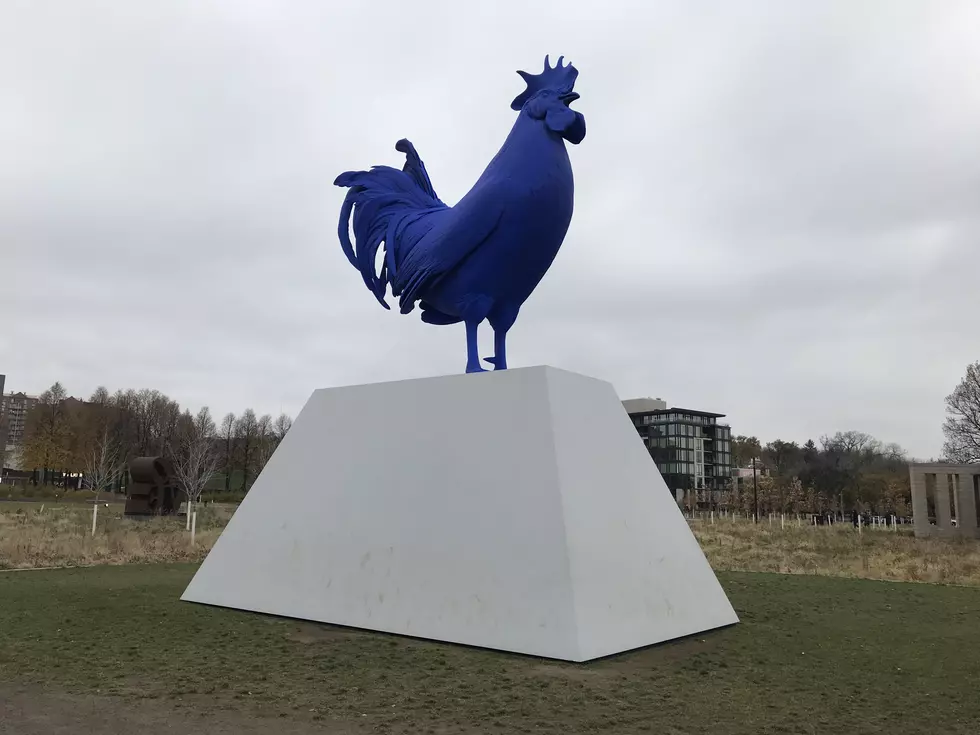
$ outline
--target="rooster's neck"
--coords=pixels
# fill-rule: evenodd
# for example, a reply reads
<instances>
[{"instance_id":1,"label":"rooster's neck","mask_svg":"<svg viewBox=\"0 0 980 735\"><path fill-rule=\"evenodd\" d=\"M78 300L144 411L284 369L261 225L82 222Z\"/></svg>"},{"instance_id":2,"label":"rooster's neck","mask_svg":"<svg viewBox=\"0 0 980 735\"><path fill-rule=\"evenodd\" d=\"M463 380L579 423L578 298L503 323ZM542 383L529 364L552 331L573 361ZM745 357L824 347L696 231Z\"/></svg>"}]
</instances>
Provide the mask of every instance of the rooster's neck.
<instances>
[{"instance_id":1,"label":"rooster's neck","mask_svg":"<svg viewBox=\"0 0 980 735\"><path fill-rule=\"evenodd\" d=\"M486 173L490 173L500 167L506 167L509 176L516 170L529 173L546 162L555 162L556 158L567 162L568 156L563 139L548 128L543 120L534 119L524 110L519 115L506 139L498 152L487 168Z\"/></svg>"}]
</instances>

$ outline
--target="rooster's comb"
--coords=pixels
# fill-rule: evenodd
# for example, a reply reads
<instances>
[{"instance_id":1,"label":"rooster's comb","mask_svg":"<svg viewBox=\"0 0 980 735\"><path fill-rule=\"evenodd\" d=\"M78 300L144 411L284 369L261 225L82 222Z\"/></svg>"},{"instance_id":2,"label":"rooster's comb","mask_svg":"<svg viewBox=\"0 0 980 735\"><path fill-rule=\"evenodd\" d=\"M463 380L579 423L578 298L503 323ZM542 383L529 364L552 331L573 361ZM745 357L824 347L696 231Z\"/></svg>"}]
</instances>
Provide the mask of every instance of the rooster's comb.
<instances>
[{"instance_id":1,"label":"rooster's comb","mask_svg":"<svg viewBox=\"0 0 980 735\"><path fill-rule=\"evenodd\" d=\"M515 98L511 105L512 109L519 111L528 100L541 90L550 89L560 93L564 93L572 91L578 72L571 63L563 65L563 56L559 57L557 64L553 67L550 65L549 56L545 56L544 69L542 73L535 75L522 71L516 72L526 81L527 89Z\"/></svg>"}]
</instances>

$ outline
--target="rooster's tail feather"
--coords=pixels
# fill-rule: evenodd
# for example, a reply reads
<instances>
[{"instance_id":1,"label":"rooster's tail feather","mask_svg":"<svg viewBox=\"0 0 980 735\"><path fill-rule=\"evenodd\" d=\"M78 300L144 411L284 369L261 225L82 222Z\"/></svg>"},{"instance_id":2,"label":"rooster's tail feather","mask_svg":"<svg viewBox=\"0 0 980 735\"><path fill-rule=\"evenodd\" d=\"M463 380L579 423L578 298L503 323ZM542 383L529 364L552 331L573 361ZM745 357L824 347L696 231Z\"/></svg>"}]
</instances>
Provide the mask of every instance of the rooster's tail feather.
<instances>
[{"instance_id":1,"label":"rooster's tail feather","mask_svg":"<svg viewBox=\"0 0 980 735\"><path fill-rule=\"evenodd\" d=\"M430 226L417 226L432 213L449 208L436 195L424 165L412 144L404 138L396 143L396 150L407 154L403 170L378 165L367 171L348 171L336 177L335 185L349 189L341 210L338 231L343 251L352 265L360 271L366 285L385 309L390 307L384 300L388 284L405 257L429 230ZM383 242L385 247L385 256L380 272L375 271L377 252ZM352 224L354 239L349 236Z\"/></svg>"}]
</instances>

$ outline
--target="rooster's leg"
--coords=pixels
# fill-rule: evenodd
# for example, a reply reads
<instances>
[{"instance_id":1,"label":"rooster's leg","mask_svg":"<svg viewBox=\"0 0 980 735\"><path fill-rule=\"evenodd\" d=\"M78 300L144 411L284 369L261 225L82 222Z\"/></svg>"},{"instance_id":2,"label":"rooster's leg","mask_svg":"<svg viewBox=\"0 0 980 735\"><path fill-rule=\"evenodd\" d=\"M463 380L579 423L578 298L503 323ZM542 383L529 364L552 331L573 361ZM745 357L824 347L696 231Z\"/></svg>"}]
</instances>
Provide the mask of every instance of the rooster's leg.
<instances>
[{"instance_id":1,"label":"rooster's leg","mask_svg":"<svg viewBox=\"0 0 980 735\"><path fill-rule=\"evenodd\" d=\"M480 364L478 352L477 332L479 321L469 320L465 322L467 345L467 359L466 372L469 373L485 371Z\"/></svg>"},{"instance_id":2,"label":"rooster's leg","mask_svg":"<svg viewBox=\"0 0 980 735\"><path fill-rule=\"evenodd\" d=\"M503 309L489 315L488 319L494 331L494 347L495 353L492 358L485 358L489 363L493 364L495 370L507 370L506 347L506 334L516 320L517 310Z\"/></svg>"},{"instance_id":3,"label":"rooster's leg","mask_svg":"<svg viewBox=\"0 0 980 735\"><path fill-rule=\"evenodd\" d=\"M494 370L507 370L506 353L506 330L500 329L495 329L494 334L494 347L495 353L493 357L485 358L487 362L494 365Z\"/></svg>"}]
</instances>

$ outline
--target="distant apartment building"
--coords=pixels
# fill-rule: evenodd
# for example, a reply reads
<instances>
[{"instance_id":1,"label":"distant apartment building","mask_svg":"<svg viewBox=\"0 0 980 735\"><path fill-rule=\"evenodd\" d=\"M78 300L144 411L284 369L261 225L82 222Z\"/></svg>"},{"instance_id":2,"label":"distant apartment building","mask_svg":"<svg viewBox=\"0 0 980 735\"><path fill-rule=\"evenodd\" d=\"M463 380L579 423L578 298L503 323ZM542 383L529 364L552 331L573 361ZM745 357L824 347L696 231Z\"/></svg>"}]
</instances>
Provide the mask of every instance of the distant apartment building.
<instances>
[{"instance_id":1,"label":"distant apartment building","mask_svg":"<svg viewBox=\"0 0 980 735\"><path fill-rule=\"evenodd\" d=\"M5 375L0 373L0 474L6 462L7 428L7 420L2 409L5 381Z\"/></svg>"},{"instance_id":2,"label":"distant apartment building","mask_svg":"<svg viewBox=\"0 0 980 735\"><path fill-rule=\"evenodd\" d=\"M0 406L0 414L5 420L7 428L6 445L19 445L23 440L26 424L27 415L36 402L38 398L19 392L4 394Z\"/></svg>"},{"instance_id":3,"label":"distant apartment building","mask_svg":"<svg viewBox=\"0 0 980 735\"><path fill-rule=\"evenodd\" d=\"M674 492L696 491L695 497L706 502L717 502L720 492L731 487L732 477L731 427L718 422L725 414L671 407L660 399L642 398L623 401L624 407L658 467L668 487Z\"/></svg>"},{"instance_id":4,"label":"distant apartment building","mask_svg":"<svg viewBox=\"0 0 980 735\"><path fill-rule=\"evenodd\" d=\"M663 399L659 398L641 398L629 399L622 401L627 413L631 415L663 410L667 410L667 404Z\"/></svg>"},{"instance_id":5,"label":"distant apartment building","mask_svg":"<svg viewBox=\"0 0 980 735\"><path fill-rule=\"evenodd\" d=\"M733 477L739 480L750 480L754 477L764 477L769 476L770 472L763 462L760 458L754 458L747 463L747 466L733 469Z\"/></svg>"}]
</instances>

